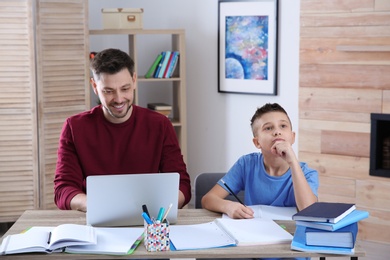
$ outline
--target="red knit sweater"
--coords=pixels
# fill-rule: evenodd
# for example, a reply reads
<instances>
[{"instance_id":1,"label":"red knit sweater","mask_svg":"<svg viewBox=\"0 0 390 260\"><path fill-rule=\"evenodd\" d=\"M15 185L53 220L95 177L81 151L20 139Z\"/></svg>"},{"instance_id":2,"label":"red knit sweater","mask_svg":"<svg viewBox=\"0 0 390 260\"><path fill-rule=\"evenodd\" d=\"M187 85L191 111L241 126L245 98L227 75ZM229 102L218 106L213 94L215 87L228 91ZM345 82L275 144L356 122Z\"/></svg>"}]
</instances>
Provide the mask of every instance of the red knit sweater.
<instances>
[{"instance_id":1,"label":"red knit sweater","mask_svg":"<svg viewBox=\"0 0 390 260\"><path fill-rule=\"evenodd\" d=\"M58 152L58 157L54 182L55 196L55 202L59 209L70 209L70 201L77 194L81 192L86 193L86 177L90 175L142 173L169 172L178 172L180 176L180 189L185 197L185 205L191 200L191 190L190 181L173 126L167 117L153 111L133 105L133 110L130 119L120 124L115 124L106 120L101 106L96 106L91 110L68 118L64 124L60 138Z\"/></svg>"}]
</instances>

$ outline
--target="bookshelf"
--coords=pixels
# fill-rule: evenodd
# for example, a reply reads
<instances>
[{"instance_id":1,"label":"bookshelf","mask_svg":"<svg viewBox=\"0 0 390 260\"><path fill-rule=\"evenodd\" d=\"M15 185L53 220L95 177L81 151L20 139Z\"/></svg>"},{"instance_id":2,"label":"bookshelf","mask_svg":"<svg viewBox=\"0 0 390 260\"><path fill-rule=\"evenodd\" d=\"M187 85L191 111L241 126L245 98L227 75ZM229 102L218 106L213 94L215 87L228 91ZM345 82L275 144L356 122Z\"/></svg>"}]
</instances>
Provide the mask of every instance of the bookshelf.
<instances>
[{"instance_id":1,"label":"bookshelf","mask_svg":"<svg viewBox=\"0 0 390 260\"><path fill-rule=\"evenodd\" d=\"M128 52L135 62L135 68L138 78L138 90L135 91L135 104L140 106L140 90L146 85L152 85L157 88L158 88L161 83L169 83L169 85L172 89L172 123L175 129L181 148L185 162L187 163L187 134L186 111L186 74L185 61L186 57L185 48L185 31L182 29L175 29L171 30L167 29L106 29L102 30L90 30L89 32L90 36L97 35L128 35ZM148 69L143 70L139 68L142 54L138 45L137 44L137 39L141 37L147 37L149 36L164 36L162 37L170 36L170 44L171 51L179 51L180 55L176 70L175 71L171 78L145 78L144 76ZM161 51L165 51L164 47L162 47ZM154 61L150 59L150 63L148 66ZM147 105L141 105L145 107Z\"/></svg>"}]
</instances>

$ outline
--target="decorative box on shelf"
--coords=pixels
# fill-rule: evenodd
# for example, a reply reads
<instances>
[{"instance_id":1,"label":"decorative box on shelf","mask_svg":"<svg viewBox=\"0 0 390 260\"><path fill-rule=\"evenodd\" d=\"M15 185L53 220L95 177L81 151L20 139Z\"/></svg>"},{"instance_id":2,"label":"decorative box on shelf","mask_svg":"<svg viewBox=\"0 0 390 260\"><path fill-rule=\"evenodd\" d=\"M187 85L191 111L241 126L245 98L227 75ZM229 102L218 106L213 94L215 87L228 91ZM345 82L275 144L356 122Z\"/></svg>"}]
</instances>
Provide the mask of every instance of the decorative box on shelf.
<instances>
[{"instance_id":1,"label":"decorative box on shelf","mask_svg":"<svg viewBox=\"0 0 390 260\"><path fill-rule=\"evenodd\" d=\"M103 29L143 29L143 8L102 8L103 25Z\"/></svg>"}]
</instances>

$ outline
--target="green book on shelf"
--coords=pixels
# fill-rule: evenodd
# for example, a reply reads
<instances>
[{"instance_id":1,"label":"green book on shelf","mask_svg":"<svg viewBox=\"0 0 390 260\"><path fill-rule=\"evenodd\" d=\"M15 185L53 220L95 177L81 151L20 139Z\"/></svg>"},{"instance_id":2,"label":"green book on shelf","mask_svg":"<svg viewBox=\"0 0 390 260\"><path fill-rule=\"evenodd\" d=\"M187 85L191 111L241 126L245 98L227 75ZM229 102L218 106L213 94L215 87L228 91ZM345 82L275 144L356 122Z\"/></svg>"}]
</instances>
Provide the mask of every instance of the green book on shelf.
<instances>
[{"instance_id":1,"label":"green book on shelf","mask_svg":"<svg viewBox=\"0 0 390 260\"><path fill-rule=\"evenodd\" d=\"M160 52L156 58L153 63L150 67L145 76L145 78L151 78L153 76L156 69L162 58L162 54Z\"/></svg>"}]
</instances>

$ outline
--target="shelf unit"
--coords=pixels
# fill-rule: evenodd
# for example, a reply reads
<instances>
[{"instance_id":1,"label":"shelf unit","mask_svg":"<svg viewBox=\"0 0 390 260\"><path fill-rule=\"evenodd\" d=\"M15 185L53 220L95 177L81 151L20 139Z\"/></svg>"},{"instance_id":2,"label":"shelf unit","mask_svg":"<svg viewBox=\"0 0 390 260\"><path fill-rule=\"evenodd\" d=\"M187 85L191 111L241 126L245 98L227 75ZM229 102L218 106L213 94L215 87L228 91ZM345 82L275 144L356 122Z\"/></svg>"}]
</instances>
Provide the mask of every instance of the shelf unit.
<instances>
[{"instance_id":1,"label":"shelf unit","mask_svg":"<svg viewBox=\"0 0 390 260\"><path fill-rule=\"evenodd\" d=\"M138 89L141 89L144 83L150 83L155 84L157 88L159 83L164 83L169 82L172 86L172 123L175 129L185 162L187 162L187 134L186 111L186 73L185 62L186 58L185 47L185 31L182 29L175 29L171 30L167 29L160 29L154 30L150 29L146 30L142 29L106 29L102 30L90 30L89 35L127 35L129 45L128 52L135 62L135 70L137 73L137 79ZM140 71L139 66L140 64L139 59L140 53L137 44L137 39L140 37L144 37L148 35L152 36L159 35L171 36L171 51L179 51L180 55L176 70L172 77L173 78L150 78L146 79L144 75L147 71ZM139 91L135 91L135 104L139 105Z\"/></svg>"}]
</instances>

